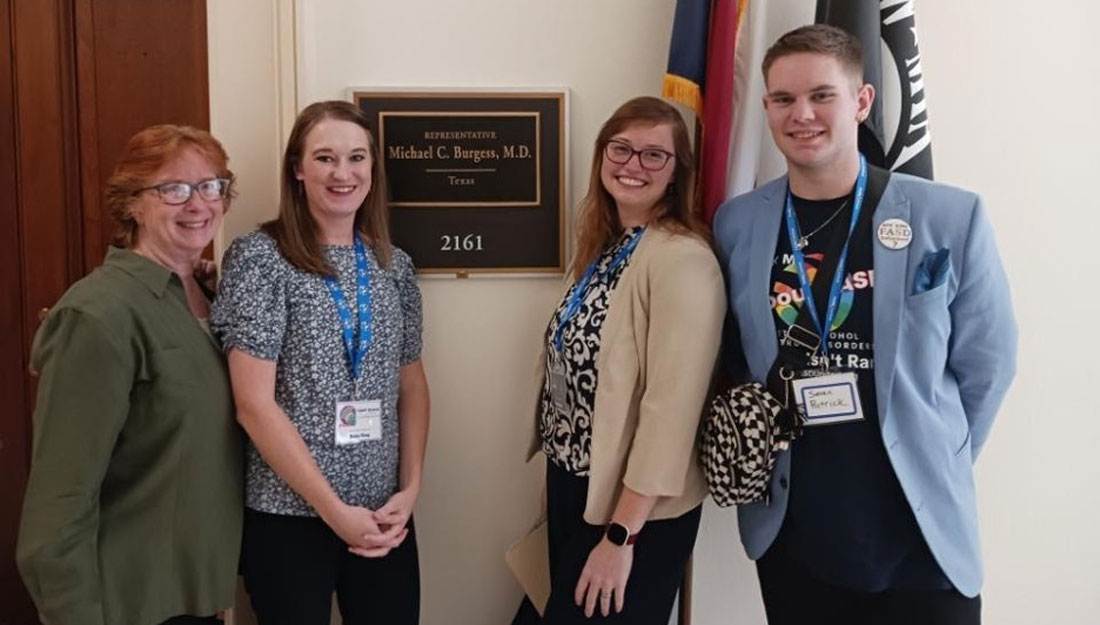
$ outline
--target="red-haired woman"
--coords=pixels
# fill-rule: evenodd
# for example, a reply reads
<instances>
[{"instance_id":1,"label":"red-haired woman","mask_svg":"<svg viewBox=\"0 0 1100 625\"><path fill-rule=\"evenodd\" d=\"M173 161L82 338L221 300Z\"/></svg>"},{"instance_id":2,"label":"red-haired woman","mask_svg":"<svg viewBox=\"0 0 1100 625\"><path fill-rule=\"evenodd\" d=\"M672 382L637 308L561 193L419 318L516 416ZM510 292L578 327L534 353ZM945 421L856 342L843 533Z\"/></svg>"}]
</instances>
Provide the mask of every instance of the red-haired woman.
<instances>
[{"instance_id":1,"label":"red-haired woman","mask_svg":"<svg viewBox=\"0 0 1100 625\"><path fill-rule=\"evenodd\" d=\"M211 296L193 274L230 204L233 177L224 148L207 132L184 126L161 125L148 128L132 137L107 185L107 205L120 230L102 265L71 287L52 309L35 338L32 365L41 372L34 421L34 448L17 549L18 565L44 623L98 623L136 625L218 622L215 613L233 605L241 535L243 492L243 437L233 417L233 404L225 362L206 325Z\"/></svg>"},{"instance_id":2,"label":"red-haired woman","mask_svg":"<svg viewBox=\"0 0 1100 625\"><path fill-rule=\"evenodd\" d=\"M329 101L312 104L298 114L283 159L279 217L235 241L227 252L212 327L226 348L239 420L252 441L247 451L245 532L241 563L252 604L261 625L327 623L334 590L344 624L416 624L419 610L419 568L411 515L419 490L429 417L427 382L421 362L421 299L410 257L390 244L385 181L378 152L364 113L350 102Z\"/></svg>"},{"instance_id":3,"label":"red-haired woman","mask_svg":"<svg viewBox=\"0 0 1100 625\"><path fill-rule=\"evenodd\" d=\"M545 363L532 453L540 449L547 457L547 501L552 589L543 624L587 623L592 614L602 615L601 623L667 623L684 566L693 548L706 487L695 453L696 430L718 352L725 301L722 275L708 242L708 234L692 209L693 165L686 127L678 111L658 98L640 97L623 104L603 126L596 140L588 193L580 209L570 284L550 321L545 337Z\"/></svg>"}]
</instances>

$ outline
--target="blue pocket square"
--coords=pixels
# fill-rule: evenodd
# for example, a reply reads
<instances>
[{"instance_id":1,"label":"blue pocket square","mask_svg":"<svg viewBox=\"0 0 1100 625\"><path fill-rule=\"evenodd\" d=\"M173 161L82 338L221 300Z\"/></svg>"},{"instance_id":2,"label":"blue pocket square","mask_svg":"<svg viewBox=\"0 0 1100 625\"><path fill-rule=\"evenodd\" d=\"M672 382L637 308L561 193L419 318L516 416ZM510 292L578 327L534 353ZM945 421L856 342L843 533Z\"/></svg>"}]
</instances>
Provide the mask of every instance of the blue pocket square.
<instances>
[{"instance_id":1,"label":"blue pocket square","mask_svg":"<svg viewBox=\"0 0 1100 625\"><path fill-rule=\"evenodd\" d=\"M950 272L951 263L948 249L944 248L936 251L926 253L916 272L913 290L914 295L929 291L944 284Z\"/></svg>"}]
</instances>

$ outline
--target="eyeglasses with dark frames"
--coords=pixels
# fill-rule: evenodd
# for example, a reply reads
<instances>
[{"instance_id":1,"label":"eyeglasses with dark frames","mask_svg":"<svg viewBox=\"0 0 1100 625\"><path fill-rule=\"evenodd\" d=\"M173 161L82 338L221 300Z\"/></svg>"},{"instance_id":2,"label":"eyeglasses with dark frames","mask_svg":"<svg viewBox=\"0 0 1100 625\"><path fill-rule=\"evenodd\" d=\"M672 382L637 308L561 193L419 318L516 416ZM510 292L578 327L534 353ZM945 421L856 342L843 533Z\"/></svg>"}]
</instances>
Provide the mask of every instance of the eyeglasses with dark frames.
<instances>
[{"instance_id":1,"label":"eyeglasses with dark frames","mask_svg":"<svg viewBox=\"0 0 1100 625\"><path fill-rule=\"evenodd\" d=\"M612 162L618 164L625 164L636 155L638 155L639 164L645 169L652 171L662 170L676 154L659 148L651 148L635 149L628 143L614 139L609 141L605 147L605 156Z\"/></svg>"},{"instance_id":2,"label":"eyeglasses with dark frames","mask_svg":"<svg viewBox=\"0 0 1100 625\"><path fill-rule=\"evenodd\" d=\"M193 193L197 192L202 199L212 202L223 200L228 194L231 180L222 178L213 178L192 184L183 182L168 182L136 190L134 196L149 190L155 190L162 201L169 205L182 205L189 201Z\"/></svg>"}]
</instances>

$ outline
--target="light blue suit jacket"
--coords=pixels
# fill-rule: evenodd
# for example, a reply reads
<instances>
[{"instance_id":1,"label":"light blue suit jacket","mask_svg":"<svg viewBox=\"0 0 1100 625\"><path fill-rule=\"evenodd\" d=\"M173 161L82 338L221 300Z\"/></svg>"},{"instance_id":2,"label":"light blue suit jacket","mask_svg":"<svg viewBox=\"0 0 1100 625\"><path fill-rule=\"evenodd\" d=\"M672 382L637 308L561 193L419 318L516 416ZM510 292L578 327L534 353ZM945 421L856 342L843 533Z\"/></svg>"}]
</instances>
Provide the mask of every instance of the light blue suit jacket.
<instances>
[{"instance_id":1,"label":"light blue suit jacket","mask_svg":"<svg viewBox=\"0 0 1100 625\"><path fill-rule=\"evenodd\" d=\"M972 464L986 440L1004 394L1015 372L1017 334L1008 285L980 198L973 193L902 174L893 174L874 213L872 235L874 274L873 300L875 384L883 444L923 535L942 570L961 593L972 598L980 591L982 575ZM737 379L763 381L779 351L773 314L769 306L770 278L787 186L785 176L749 193L722 204L713 226L730 296L731 345L725 356ZM790 472L790 450L780 454L770 485L771 500L739 507L740 537L750 558L759 559L778 534L787 507ZM877 240L878 226L887 219L900 219L912 226L912 244L901 250L888 249ZM946 249L946 261L929 277L928 270L935 253Z\"/></svg>"}]
</instances>

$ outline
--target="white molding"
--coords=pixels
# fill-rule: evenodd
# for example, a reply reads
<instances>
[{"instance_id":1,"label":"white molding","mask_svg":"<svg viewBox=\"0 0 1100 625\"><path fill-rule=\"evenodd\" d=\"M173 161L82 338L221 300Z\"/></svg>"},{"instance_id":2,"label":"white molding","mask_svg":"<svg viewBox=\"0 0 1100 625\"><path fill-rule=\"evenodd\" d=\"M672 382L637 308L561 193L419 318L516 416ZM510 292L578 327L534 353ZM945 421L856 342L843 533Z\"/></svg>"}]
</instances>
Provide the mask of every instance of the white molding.
<instances>
[{"instance_id":1,"label":"white molding","mask_svg":"<svg viewBox=\"0 0 1100 625\"><path fill-rule=\"evenodd\" d=\"M299 109L298 103L299 91L298 79L300 65L298 40L299 26L299 0L277 0L276 13L275 56L277 60L276 79L278 94L279 145L284 147ZM281 159L281 154L276 157Z\"/></svg>"}]
</instances>

